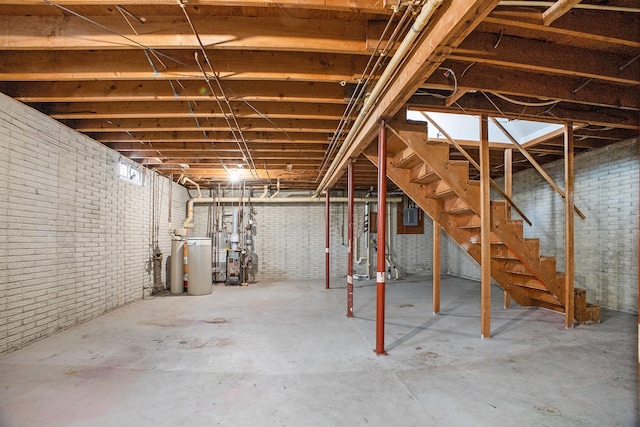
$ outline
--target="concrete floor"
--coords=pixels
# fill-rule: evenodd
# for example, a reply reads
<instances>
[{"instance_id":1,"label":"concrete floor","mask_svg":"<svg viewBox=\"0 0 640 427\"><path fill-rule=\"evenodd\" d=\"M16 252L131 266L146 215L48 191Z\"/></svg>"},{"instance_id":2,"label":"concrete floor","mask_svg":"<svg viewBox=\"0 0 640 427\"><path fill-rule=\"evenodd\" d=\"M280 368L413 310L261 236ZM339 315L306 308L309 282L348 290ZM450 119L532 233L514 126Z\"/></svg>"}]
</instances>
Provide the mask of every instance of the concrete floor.
<instances>
[{"instance_id":1,"label":"concrete floor","mask_svg":"<svg viewBox=\"0 0 640 427\"><path fill-rule=\"evenodd\" d=\"M346 293L341 279L335 281L336 289L325 291L323 280L304 282L265 282L245 287L214 287L212 296L161 296L131 305L7 355L0 357L0 426L362 426L636 426L637 418L636 316L605 310L602 323L563 329L563 316L544 310L517 307L501 310L501 292L493 288L492 339L480 339L479 283L445 276L442 285L442 315L432 316L430 278L416 278L387 283L387 356L375 356L375 282L355 282L355 319L345 318Z\"/></svg>"}]
</instances>

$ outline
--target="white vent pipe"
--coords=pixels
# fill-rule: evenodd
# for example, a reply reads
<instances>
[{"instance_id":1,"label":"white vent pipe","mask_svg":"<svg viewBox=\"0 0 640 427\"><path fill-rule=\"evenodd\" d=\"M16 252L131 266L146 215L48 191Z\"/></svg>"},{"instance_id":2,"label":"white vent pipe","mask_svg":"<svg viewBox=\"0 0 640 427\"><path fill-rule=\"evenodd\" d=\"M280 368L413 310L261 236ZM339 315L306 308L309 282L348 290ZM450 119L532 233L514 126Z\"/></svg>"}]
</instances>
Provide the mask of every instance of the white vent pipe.
<instances>
[{"instance_id":1,"label":"white vent pipe","mask_svg":"<svg viewBox=\"0 0 640 427\"><path fill-rule=\"evenodd\" d=\"M187 216L183 223L183 228L193 228L194 204L197 203L202 204L219 202L220 203L236 203L243 200L243 198L233 197L222 197L218 198L206 197L197 197L189 200L187 204ZM245 199L252 204L259 203L272 203L276 204L283 203L325 203L324 197L317 197L310 196L306 197L296 197L258 198ZM359 198L354 198L354 202L359 203L372 203L378 200L373 197L361 197ZM348 202L348 197L331 197L331 203L344 203ZM401 197L390 197L386 201L397 203L403 202Z\"/></svg>"}]
</instances>

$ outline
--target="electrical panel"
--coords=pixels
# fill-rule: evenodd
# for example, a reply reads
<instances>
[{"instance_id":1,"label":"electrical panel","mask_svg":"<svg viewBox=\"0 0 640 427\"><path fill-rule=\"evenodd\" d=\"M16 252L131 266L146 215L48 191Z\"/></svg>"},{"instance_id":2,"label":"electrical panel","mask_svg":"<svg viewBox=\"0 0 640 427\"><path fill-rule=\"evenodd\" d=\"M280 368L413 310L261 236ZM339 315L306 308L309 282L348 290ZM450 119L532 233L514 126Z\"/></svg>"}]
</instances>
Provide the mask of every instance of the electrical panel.
<instances>
[{"instance_id":1,"label":"electrical panel","mask_svg":"<svg viewBox=\"0 0 640 427\"><path fill-rule=\"evenodd\" d=\"M416 208L404 208L403 213L403 225L406 226L417 226L419 223L419 218L418 209Z\"/></svg>"}]
</instances>

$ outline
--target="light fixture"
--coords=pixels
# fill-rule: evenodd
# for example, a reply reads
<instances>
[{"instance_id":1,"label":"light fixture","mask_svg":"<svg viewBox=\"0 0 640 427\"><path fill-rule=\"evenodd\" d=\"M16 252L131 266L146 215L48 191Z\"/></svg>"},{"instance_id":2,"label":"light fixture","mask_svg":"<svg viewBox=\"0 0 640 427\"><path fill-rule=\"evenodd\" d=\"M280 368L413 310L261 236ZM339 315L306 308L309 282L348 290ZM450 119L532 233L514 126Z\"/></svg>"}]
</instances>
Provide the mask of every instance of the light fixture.
<instances>
[{"instance_id":1,"label":"light fixture","mask_svg":"<svg viewBox=\"0 0 640 427\"><path fill-rule=\"evenodd\" d=\"M239 169L227 169L227 170L229 174L229 178L231 182L237 182L240 180L240 176L241 172Z\"/></svg>"}]
</instances>

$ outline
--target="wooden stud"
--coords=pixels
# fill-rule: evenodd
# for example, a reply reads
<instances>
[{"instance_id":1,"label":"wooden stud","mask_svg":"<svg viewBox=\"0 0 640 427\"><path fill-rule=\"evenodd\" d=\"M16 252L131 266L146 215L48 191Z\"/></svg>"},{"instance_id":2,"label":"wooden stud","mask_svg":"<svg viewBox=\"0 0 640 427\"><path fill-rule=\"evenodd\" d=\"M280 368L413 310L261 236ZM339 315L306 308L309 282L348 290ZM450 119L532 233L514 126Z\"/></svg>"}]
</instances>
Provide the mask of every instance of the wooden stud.
<instances>
[{"instance_id":1,"label":"wooden stud","mask_svg":"<svg viewBox=\"0 0 640 427\"><path fill-rule=\"evenodd\" d=\"M488 142L488 119L487 115L483 114L480 119L481 146L480 147L480 171L481 181L480 185L481 205L481 334L482 338L490 338L491 334L490 324L491 304L491 250L490 185L489 147Z\"/></svg>"},{"instance_id":2,"label":"wooden stud","mask_svg":"<svg viewBox=\"0 0 640 427\"><path fill-rule=\"evenodd\" d=\"M505 193L510 197L512 197L512 168L513 164L512 159L513 149L505 149L504 154L504 173ZM505 289L504 294L504 300L503 305L505 309L510 308L511 304L511 299L507 291ZM507 204L506 210L507 219L511 219L511 206Z\"/></svg>"},{"instance_id":3,"label":"wooden stud","mask_svg":"<svg viewBox=\"0 0 640 427\"><path fill-rule=\"evenodd\" d=\"M436 314L440 312L440 264L441 242L441 225L434 220L433 223L433 313Z\"/></svg>"},{"instance_id":4,"label":"wooden stud","mask_svg":"<svg viewBox=\"0 0 640 427\"><path fill-rule=\"evenodd\" d=\"M575 277L574 252L574 162L573 143L574 141L572 123L568 122L565 126L565 191L566 195L565 200L565 300L564 304L565 308L565 328L572 328L574 324L574 281Z\"/></svg>"}]
</instances>

